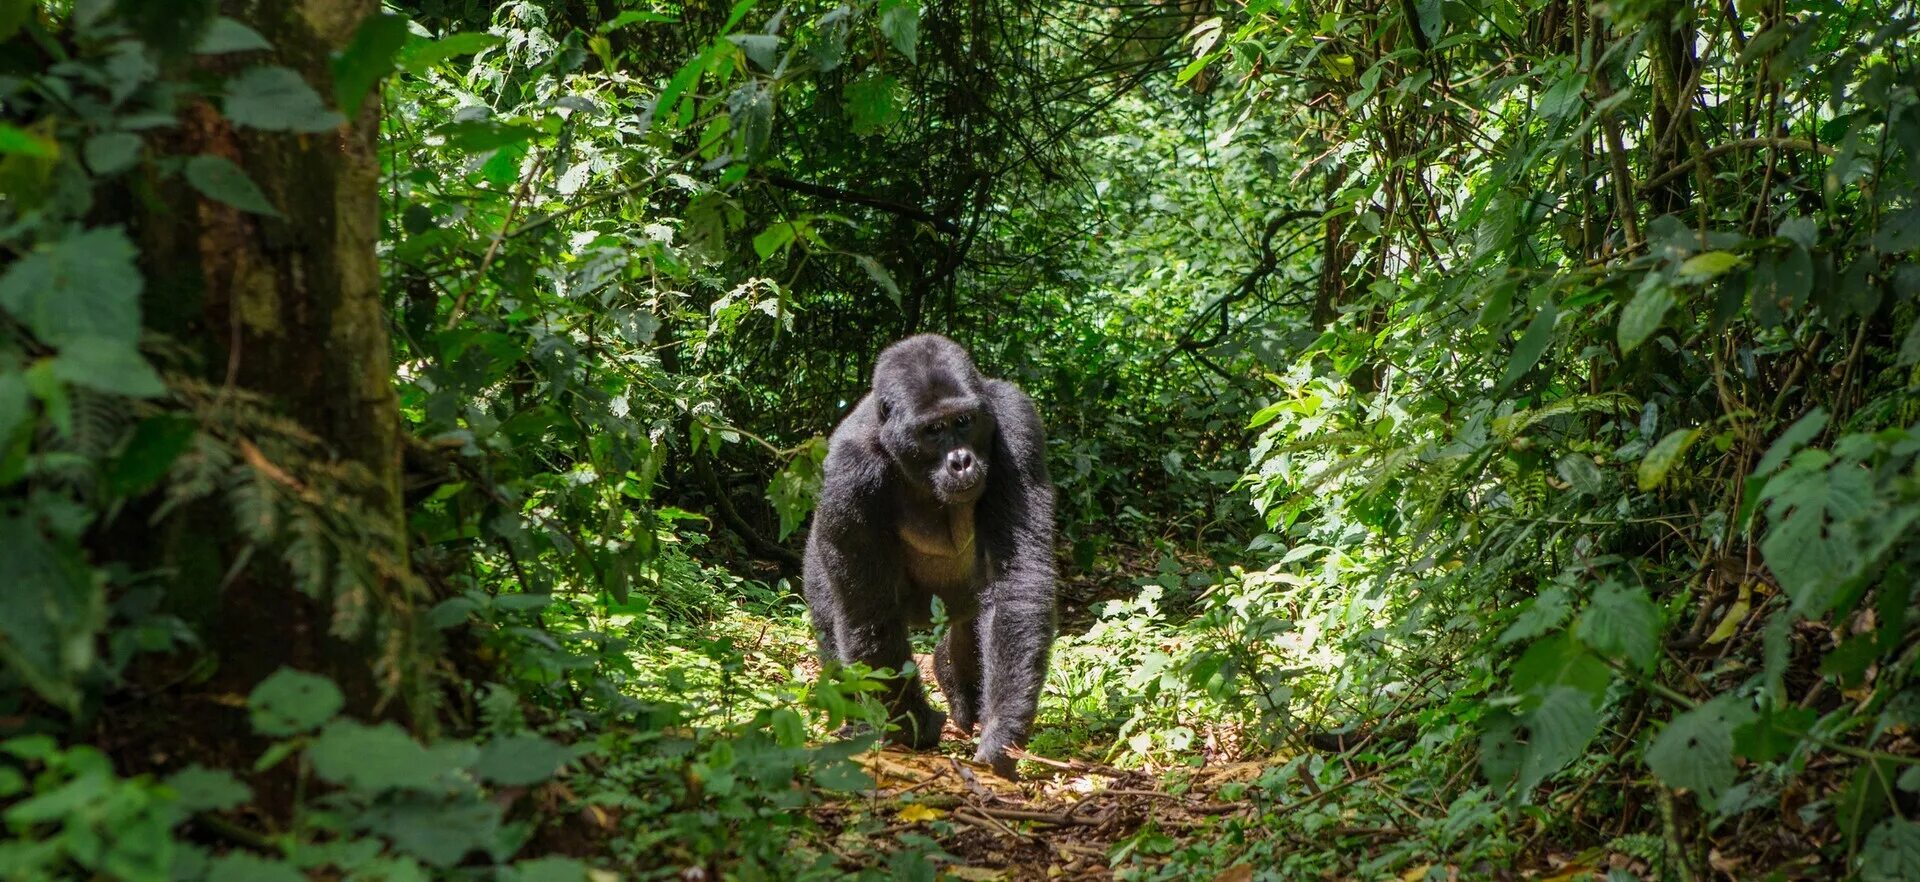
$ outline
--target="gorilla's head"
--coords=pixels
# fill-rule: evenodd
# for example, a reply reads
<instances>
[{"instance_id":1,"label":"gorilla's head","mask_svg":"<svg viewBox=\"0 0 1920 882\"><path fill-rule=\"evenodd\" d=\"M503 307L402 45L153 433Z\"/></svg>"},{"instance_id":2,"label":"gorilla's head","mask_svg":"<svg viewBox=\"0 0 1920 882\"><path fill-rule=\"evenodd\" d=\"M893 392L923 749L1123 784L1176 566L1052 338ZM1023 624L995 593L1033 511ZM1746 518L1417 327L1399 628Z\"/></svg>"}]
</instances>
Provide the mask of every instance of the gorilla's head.
<instances>
[{"instance_id":1,"label":"gorilla's head","mask_svg":"<svg viewBox=\"0 0 1920 882\"><path fill-rule=\"evenodd\" d=\"M986 487L995 421L983 391L984 381L964 349L942 335L922 334L897 342L882 352L876 364L872 391L879 411L881 443L907 482L945 504L966 504L979 499Z\"/></svg>"}]
</instances>

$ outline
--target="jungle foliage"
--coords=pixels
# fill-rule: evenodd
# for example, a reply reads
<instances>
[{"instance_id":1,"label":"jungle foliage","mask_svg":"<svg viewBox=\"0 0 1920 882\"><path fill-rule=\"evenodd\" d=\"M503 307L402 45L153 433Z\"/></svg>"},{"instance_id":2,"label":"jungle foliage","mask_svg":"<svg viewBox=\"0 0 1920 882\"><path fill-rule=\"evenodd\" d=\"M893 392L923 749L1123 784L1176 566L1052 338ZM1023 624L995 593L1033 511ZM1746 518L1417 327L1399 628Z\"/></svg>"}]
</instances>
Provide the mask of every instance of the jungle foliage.
<instances>
[{"instance_id":1,"label":"jungle foliage","mask_svg":"<svg viewBox=\"0 0 1920 882\"><path fill-rule=\"evenodd\" d=\"M0 876L9 879L967 879L1108 874L1131 879L1920 879L1920 320L1920 8L1910 1L1446 0L651 2L647 0L0 0ZM1063 628L1034 742L1026 809L981 815L1003 795L896 788L842 723L875 723L885 671L817 672L794 557L834 422L861 392L875 352L904 333L946 332L1041 403L1060 497ZM1087 822L1091 769L1134 798Z\"/></svg>"}]
</instances>

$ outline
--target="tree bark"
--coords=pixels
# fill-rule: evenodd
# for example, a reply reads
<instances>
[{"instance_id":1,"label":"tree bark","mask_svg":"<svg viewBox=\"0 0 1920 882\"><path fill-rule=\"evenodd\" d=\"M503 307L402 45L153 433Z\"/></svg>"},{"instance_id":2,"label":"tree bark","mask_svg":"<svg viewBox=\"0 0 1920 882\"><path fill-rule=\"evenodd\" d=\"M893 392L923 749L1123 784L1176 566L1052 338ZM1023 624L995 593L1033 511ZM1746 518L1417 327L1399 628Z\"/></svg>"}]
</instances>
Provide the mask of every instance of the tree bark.
<instances>
[{"instance_id":1,"label":"tree bark","mask_svg":"<svg viewBox=\"0 0 1920 882\"><path fill-rule=\"evenodd\" d=\"M402 440L376 253L379 225L377 129L378 95L332 132L302 135L235 127L204 99L187 107L164 152L181 156L216 154L239 165L281 213L279 218L249 213L200 195L177 177L150 182L162 198L143 200L133 213L148 277L148 323L198 352L212 408L201 407L202 424L276 494L298 506L334 512L361 542L341 543L326 585L303 584L276 548L253 548L230 500L218 493L173 517L155 555L173 579L168 599L219 659L215 685L242 693L282 665L329 675L347 695L349 712L376 714L393 696L409 696L414 666L394 663L412 642L416 582L408 570L400 480ZM378 10L375 0L304 0L265 4L225 0L222 11L261 32L275 47L269 58L214 56L196 63L225 76L259 63L291 67L332 104L330 53L347 45L362 22ZM225 419L250 407L296 423L300 431L278 432L256 417ZM274 453L298 447L312 456Z\"/></svg>"}]
</instances>

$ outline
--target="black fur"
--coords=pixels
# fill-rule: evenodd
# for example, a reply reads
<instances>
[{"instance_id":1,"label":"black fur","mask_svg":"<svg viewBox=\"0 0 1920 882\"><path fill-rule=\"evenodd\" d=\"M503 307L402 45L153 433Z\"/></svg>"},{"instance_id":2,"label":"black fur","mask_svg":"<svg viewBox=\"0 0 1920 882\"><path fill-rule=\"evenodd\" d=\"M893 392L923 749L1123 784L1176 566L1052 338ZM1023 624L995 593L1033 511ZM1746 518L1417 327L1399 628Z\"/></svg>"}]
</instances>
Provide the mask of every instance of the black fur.
<instances>
[{"instance_id":1,"label":"black fur","mask_svg":"<svg viewBox=\"0 0 1920 882\"><path fill-rule=\"evenodd\" d=\"M858 661L899 671L910 658L908 627L927 625L931 597L938 595L946 608L950 628L935 651L935 672L956 724L965 731L981 726L977 758L1011 779L1015 763L1004 751L1025 742L1034 719L1056 625L1052 487L1044 461L1044 429L1032 400L1011 383L981 376L963 347L944 337L928 334L901 340L880 353L871 391L841 423L831 438L822 493L812 523L805 556L805 590L825 663ZM888 697L898 741L923 749L937 744L945 716L929 704L917 677L900 679Z\"/></svg>"}]
</instances>

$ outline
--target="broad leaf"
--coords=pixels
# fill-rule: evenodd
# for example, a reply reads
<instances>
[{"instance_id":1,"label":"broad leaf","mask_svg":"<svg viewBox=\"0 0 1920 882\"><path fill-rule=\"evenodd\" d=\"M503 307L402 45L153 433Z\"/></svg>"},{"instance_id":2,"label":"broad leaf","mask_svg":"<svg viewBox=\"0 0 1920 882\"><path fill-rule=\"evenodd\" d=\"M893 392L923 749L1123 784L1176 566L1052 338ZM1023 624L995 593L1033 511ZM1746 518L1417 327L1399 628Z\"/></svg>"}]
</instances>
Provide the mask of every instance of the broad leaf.
<instances>
[{"instance_id":1,"label":"broad leaf","mask_svg":"<svg viewBox=\"0 0 1920 882\"><path fill-rule=\"evenodd\" d=\"M1700 429L1674 430L1665 436L1646 453L1638 467L1636 476L1638 489L1651 492L1662 484L1672 467L1699 436Z\"/></svg>"},{"instance_id":2,"label":"broad leaf","mask_svg":"<svg viewBox=\"0 0 1920 882\"><path fill-rule=\"evenodd\" d=\"M548 780L572 758L572 752L567 747L534 734L522 733L495 739L482 747L474 771L483 778L501 786L524 786Z\"/></svg>"},{"instance_id":3,"label":"broad leaf","mask_svg":"<svg viewBox=\"0 0 1920 882\"><path fill-rule=\"evenodd\" d=\"M187 812L222 811L242 804L253 798L250 788L236 779L231 773L224 770L210 770L196 763L168 777L164 783L178 795L178 806Z\"/></svg>"},{"instance_id":4,"label":"broad leaf","mask_svg":"<svg viewBox=\"0 0 1920 882\"><path fill-rule=\"evenodd\" d=\"M884 5L879 17L879 29L888 39L893 48L912 62L917 62L917 43L919 34L920 12L917 0L893 0L890 5Z\"/></svg>"},{"instance_id":5,"label":"broad leaf","mask_svg":"<svg viewBox=\"0 0 1920 882\"><path fill-rule=\"evenodd\" d=\"M106 393L138 398L150 398L165 395L166 388L158 375L142 356L136 346L123 341L100 337L84 337L69 340L52 363L53 375L66 382Z\"/></svg>"},{"instance_id":6,"label":"broad leaf","mask_svg":"<svg viewBox=\"0 0 1920 882\"><path fill-rule=\"evenodd\" d=\"M407 19L398 15L382 14L368 18L362 22L348 46L333 60L332 67L336 103L348 118L357 116L364 100L377 83L395 69L395 56L410 37Z\"/></svg>"},{"instance_id":7,"label":"broad leaf","mask_svg":"<svg viewBox=\"0 0 1920 882\"><path fill-rule=\"evenodd\" d=\"M471 763L476 753L470 744L449 744L430 748L420 744L398 726L389 722L371 726L349 719L342 719L329 724L314 741L307 754L316 775L351 789L368 792L439 789L447 776Z\"/></svg>"},{"instance_id":8,"label":"broad leaf","mask_svg":"<svg viewBox=\"0 0 1920 882\"><path fill-rule=\"evenodd\" d=\"M1626 660L1630 665L1643 671L1651 669L1659 653L1661 630L1660 613L1642 587L1608 582L1597 587L1587 608L1582 612L1576 631L1578 637L1588 646L1605 655Z\"/></svg>"},{"instance_id":9,"label":"broad leaf","mask_svg":"<svg viewBox=\"0 0 1920 882\"><path fill-rule=\"evenodd\" d=\"M1655 737L1645 750L1645 762L1668 787L1693 791L1703 806L1711 807L1734 782L1736 774L1733 758L1733 731L1753 713L1739 705L1733 696L1723 696L1677 716Z\"/></svg>"},{"instance_id":10,"label":"broad leaf","mask_svg":"<svg viewBox=\"0 0 1920 882\"><path fill-rule=\"evenodd\" d=\"M185 169L185 177L194 188L206 196L242 210L280 218L280 213L242 169L228 159L217 155L203 154L188 160Z\"/></svg>"},{"instance_id":11,"label":"broad leaf","mask_svg":"<svg viewBox=\"0 0 1920 882\"><path fill-rule=\"evenodd\" d=\"M1527 734L1526 746L1518 774L1520 789L1528 790L1579 756L1597 732L1600 720L1595 704L1588 695L1575 688L1556 687L1547 692L1539 705L1525 715L1523 721Z\"/></svg>"},{"instance_id":12,"label":"broad leaf","mask_svg":"<svg viewBox=\"0 0 1920 882\"><path fill-rule=\"evenodd\" d=\"M1869 832L1860 849L1859 882L1909 882L1920 877L1920 823L1892 816L1882 821Z\"/></svg>"},{"instance_id":13,"label":"broad leaf","mask_svg":"<svg viewBox=\"0 0 1920 882\"><path fill-rule=\"evenodd\" d=\"M49 250L32 253L12 263L0 278L0 305L47 343L57 348L81 338L97 338L133 345L139 338L141 323L139 301L144 281L134 262L136 251L119 228L95 228L62 240Z\"/></svg>"},{"instance_id":14,"label":"broad leaf","mask_svg":"<svg viewBox=\"0 0 1920 882\"><path fill-rule=\"evenodd\" d=\"M333 682L325 677L283 667L261 682L249 695L252 725L257 732L271 736L287 736L309 731L332 718L344 707L344 696Z\"/></svg>"},{"instance_id":15,"label":"broad leaf","mask_svg":"<svg viewBox=\"0 0 1920 882\"><path fill-rule=\"evenodd\" d=\"M1535 366L1541 357L1551 339L1557 312L1553 301L1544 302L1516 345L1506 369L1495 390L1496 394L1503 393Z\"/></svg>"},{"instance_id":16,"label":"broad leaf","mask_svg":"<svg viewBox=\"0 0 1920 882\"><path fill-rule=\"evenodd\" d=\"M1819 616L1831 606L1839 589L1857 575L1863 562L1859 550L1864 537L1855 521L1872 510L1874 494L1869 473L1856 467L1842 466L1834 468L1792 468L1769 481L1764 492L1769 501L1768 513L1772 523L1760 547L1767 564L1801 613L1810 616Z\"/></svg>"},{"instance_id":17,"label":"broad leaf","mask_svg":"<svg viewBox=\"0 0 1920 882\"><path fill-rule=\"evenodd\" d=\"M138 135L127 132L107 132L89 137L82 149L82 154L89 169L97 175L112 175L132 167L138 160L144 142Z\"/></svg>"},{"instance_id":18,"label":"broad leaf","mask_svg":"<svg viewBox=\"0 0 1920 882\"><path fill-rule=\"evenodd\" d=\"M269 50L273 45L251 27L232 18L221 16L213 19L194 47L194 53L205 55L250 51Z\"/></svg>"},{"instance_id":19,"label":"broad leaf","mask_svg":"<svg viewBox=\"0 0 1920 882\"><path fill-rule=\"evenodd\" d=\"M296 72L287 67L254 67L229 80L226 87L225 116L235 124L267 131L314 133L331 131L346 122L342 116L326 107L318 93Z\"/></svg>"},{"instance_id":20,"label":"broad leaf","mask_svg":"<svg viewBox=\"0 0 1920 882\"><path fill-rule=\"evenodd\" d=\"M1651 275L1638 289L1632 299L1622 311L1617 330L1617 339L1623 353L1630 352L1648 338L1660 325L1665 315L1676 302L1671 288Z\"/></svg>"}]
</instances>

